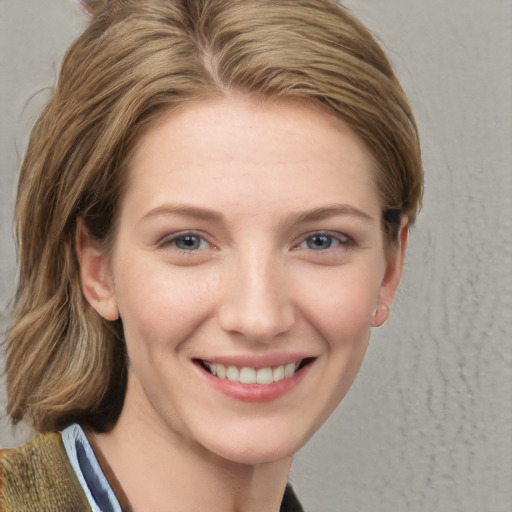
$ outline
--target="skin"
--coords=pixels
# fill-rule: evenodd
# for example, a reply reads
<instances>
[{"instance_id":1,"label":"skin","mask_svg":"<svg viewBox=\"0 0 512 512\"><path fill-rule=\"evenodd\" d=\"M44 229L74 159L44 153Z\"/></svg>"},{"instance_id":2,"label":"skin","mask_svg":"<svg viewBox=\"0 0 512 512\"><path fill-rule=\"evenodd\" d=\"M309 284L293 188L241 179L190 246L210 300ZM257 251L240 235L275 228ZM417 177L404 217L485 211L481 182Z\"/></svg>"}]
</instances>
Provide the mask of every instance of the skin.
<instances>
[{"instance_id":1,"label":"skin","mask_svg":"<svg viewBox=\"0 0 512 512\"><path fill-rule=\"evenodd\" d=\"M257 101L240 95L196 103L164 119L143 135L135 151L126 192L120 203L119 224L112 250L108 253L80 227L78 235L78 249L84 293L92 306L109 321L122 317L130 363L126 401L118 423L110 433L95 436L98 445L110 463L135 510L171 511L278 512L293 455L334 411L352 384L366 351L371 328L384 322L400 278L407 237L407 220L403 219L397 245L389 247L384 240L379 199L373 178L375 165L365 145L348 127L317 106L296 100ZM248 401L225 394L212 384L216 380L197 364L197 360L250 363L255 367L268 365L270 361L294 360L311 357L309 365L293 378L297 381L281 395L261 401Z\"/></svg>"}]
</instances>

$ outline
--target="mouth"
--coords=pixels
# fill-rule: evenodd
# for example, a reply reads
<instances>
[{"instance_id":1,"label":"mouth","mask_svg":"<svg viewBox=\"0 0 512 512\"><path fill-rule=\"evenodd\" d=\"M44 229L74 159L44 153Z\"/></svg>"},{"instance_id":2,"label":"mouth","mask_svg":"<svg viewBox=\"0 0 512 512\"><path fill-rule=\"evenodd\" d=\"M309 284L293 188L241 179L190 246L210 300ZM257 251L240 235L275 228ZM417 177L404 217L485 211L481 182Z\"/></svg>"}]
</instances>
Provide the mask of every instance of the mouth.
<instances>
[{"instance_id":1,"label":"mouth","mask_svg":"<svg viewBox=\"0 0 512 512\"><path fill-rule=\"evenodd\" d=\"M258 368L245 366L241 367L219 363L214 363L204 360L199 359L195 360L203 369L215 377L222 380L248 385L269 385L292 377L298 373L314 361L315 358L311 357L277 366Z\"/></svg>"}]
</instances>

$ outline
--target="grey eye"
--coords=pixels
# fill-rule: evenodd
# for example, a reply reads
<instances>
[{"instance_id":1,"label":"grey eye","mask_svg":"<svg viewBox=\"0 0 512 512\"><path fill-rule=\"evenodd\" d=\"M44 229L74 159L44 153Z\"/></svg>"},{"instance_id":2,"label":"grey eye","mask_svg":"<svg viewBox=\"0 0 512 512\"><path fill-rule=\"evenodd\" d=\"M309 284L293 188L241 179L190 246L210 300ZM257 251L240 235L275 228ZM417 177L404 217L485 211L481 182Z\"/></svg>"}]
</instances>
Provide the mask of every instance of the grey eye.
<instances>
[{"instance_id":1,"label":"grey eye","mask_svg":"<svg viewBox=\"0 0 512 512\"><path fill-rule=\"evenodd\" d=\"M316 250L325 250L330 248L334 245L336 245L336 240L334 237L326 235L315 235L310 237L306 240L306 244L309 249Z\"/></svg>"},{"instance_id":2,"label":"grey eye","mask_svg":"<svg viewBox=\"0 0 512 512\"><path fill-rule=\"evenodd\" d=\"M112 4L113 0L78 0L79 5L83 12L88 15L94 17L98 17L106 13Z\"/></svg>"},{"instance_id":3,"label":"grey eye","mask_svg":"<svg viewBox=\"0 0 512 512\"><path fill-rule=\"evenodd\" d=\"M174 244L180 249L189 251L196 250L202 247L203 240L201 237L192 235L188 235L179 237L174 240Z\"/></svg>"}]
</instances>

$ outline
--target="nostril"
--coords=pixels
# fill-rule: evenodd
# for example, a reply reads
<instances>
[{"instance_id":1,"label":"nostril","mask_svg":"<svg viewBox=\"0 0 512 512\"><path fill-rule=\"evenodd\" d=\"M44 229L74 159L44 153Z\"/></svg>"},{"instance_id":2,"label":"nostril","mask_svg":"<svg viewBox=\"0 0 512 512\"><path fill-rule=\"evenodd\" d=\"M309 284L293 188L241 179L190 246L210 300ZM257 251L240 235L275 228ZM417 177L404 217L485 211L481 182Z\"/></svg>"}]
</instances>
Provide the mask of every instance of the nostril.
<instances>
[{"instance_id":1,"label":"nostril","mask_svg":"<svg viewBox=\"0 0 512 512\"><path fill-rule=\"evenodd\" d=\"M272 341L277 337L290 331L295 322L295 313L291 304L262 304L246 303L242 300L232 300L221 307L218 318L222 329L232 334L237 334L254 341Z\"/></svg>"}]
</instances>

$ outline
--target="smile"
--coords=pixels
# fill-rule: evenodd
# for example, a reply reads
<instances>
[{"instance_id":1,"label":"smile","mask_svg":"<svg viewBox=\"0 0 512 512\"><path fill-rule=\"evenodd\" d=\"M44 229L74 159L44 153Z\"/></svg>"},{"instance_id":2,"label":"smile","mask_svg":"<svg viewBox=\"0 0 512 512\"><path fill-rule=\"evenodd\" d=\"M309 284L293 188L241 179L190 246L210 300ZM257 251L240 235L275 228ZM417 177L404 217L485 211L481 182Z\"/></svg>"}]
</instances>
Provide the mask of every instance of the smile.
<instances>
[{"instance_id":1,"label":"smile","mask_svg":"<svg viewBox=\"0 0 512 512\"><path fill-rule=\"evenodd\" d=\"M265 367L257 369L252 367L239 367L232 365L226 365L219 363L213 363L202 360L197 361L208 372L217 378L247 385L269 385L292 377L310 363L315 358L307 358L298 361L273 367Z\"/></svg>"}]
</instances>

